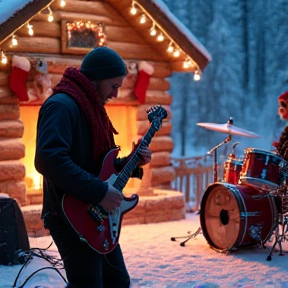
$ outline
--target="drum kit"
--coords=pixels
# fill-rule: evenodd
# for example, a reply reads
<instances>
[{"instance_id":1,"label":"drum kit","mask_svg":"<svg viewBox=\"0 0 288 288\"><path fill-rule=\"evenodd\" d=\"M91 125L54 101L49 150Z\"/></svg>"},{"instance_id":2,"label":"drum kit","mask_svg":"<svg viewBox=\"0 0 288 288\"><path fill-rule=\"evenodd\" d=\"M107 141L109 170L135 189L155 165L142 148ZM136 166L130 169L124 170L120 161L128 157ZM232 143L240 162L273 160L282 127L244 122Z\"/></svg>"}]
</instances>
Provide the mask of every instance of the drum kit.
<instances>
[{"instance_id":1,"label":"drum kit","mask_svg":"<svg viewBox=\"0 0 288 288\"><path fill-rule=\"evenodd\" d=\"M233 126L233 119L231 118L225 124L207 123L196 123L200 126L212 130L228 134L227 138L208 152L210 154L214 153L214 183L208 185L202 197L199 214L201 227L194 233L188 236L172 237L171 240L175 242L177 238L185 238L187 239L179 244L183 247L189 239L195 238L198 234L202 233L211 248L219 252L230 252L245 247L253 247L260 246L264 248L267 241L272 242L274 237L274 242L267 260L270 261L273 252L277 244L279 245L279 255L284 255L282 249L282 242L288 241L288 179L288 163L276 153L254 148L248 148L244 151L244 155L243 159L237 159L234 152L236 146L239 142L235 143L232 148L232 152L224 164L223 181L218 181L217 170L217 148L229 142L233 135L256 138L258 135L252 132Z\"/></svg>"}]
</instances>

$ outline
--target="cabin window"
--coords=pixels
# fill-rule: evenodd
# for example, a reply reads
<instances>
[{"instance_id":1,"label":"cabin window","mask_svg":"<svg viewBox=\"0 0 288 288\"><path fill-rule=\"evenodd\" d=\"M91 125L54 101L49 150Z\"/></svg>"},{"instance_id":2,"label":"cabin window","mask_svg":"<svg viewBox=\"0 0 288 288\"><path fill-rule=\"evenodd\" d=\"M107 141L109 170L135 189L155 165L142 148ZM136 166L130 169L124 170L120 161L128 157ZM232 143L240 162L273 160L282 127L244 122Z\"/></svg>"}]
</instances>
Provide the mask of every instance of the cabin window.
<instances>
[{"instance_id":1,"label":"cabin window","mask_svg":"<svg viewBox=\"0 0 288 288\"><path fill-rule=\"evenodd\" d=\"M104 24L92 21L62 21L62 53L77 54L81 53L85 54L94 47L103 46L105 42Z\"/></svg>"}]
</instances>

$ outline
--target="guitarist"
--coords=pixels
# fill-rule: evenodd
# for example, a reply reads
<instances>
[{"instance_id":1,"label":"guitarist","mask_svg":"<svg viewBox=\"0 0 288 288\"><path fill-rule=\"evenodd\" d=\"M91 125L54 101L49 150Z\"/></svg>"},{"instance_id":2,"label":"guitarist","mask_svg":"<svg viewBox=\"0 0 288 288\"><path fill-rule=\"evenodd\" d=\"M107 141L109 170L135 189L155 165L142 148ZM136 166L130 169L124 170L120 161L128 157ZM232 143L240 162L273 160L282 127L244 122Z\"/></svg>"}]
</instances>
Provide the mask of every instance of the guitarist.
<instances>
[{"instance_id":1,"label":"guitarist","mask_svg":"<svg viewBox=\"0 0 288 288\"><path fill-rule=\"evenodd\" d=\"M110 252L104 255L97 252L80 239L63 214L61 207L61 200L66 193L93 205L100 205L109 212L120 206L123 194L107 182L102 181L96 177L100 172L105 155L115 147L113 135L117 133L109 119L104 106L109 99L116 97L127 72L125 62L116 52L106 47L97 47L86 54L81 65L80 70L70 67L66 69L60 81L53 90L53 94L45 102L40 109L37 126L37 134L35 160L35 166L38 172L43 175L43 204L42 217L45 228L49 230L62 258L68 282L66 287L75 288L128 288L130 284L130 278L126 268L121 249L119 244ZM138 166L132 174L141 178L141 166L147 164L151 159L151 151L147 148L142 148L137 151L139 158ZM120 171L130 156L115 160L115 170Z\"/></svg>"}]
</instances>

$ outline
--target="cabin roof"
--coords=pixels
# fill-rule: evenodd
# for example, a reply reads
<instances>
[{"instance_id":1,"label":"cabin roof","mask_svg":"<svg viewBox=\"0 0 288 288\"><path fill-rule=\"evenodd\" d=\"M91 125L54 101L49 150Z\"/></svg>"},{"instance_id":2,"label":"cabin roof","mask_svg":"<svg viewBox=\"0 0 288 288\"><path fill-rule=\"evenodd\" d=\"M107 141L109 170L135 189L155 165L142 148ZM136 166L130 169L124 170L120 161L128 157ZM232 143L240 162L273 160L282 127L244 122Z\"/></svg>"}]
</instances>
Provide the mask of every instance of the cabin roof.
<instances>
[{"instance_id":1,"label":"cabin roof","mask_svg":"<svg viewBox=\"0 0 288 288\"><path fill-rule=\"evenodd\" d=\"M186 26L179 20L172 13L162 0L102 0L115 8L125 19L154 49L163 54L167 54L166 49L168 42L173 43L174 47L179 48L183 53L182 58L176 58L172 55L167 58L171 65L173 71L186 71L183 68L183 57L190 59L193 65L187 71L195 71L200 69L202 72L212 58L206 49ZM0 1L0 47L3 42L11 36L37 14L48 7L54 2L59 0L16 0ZM158 43L148 34L150 28L147 26L145 31L139 24L139 16L144 13L148 18L148 25L155 24L156 28L164 34L166 42ZM138 15L133 15L129 12L133 4L137 9Z\"/></svg>"}]
</instances>

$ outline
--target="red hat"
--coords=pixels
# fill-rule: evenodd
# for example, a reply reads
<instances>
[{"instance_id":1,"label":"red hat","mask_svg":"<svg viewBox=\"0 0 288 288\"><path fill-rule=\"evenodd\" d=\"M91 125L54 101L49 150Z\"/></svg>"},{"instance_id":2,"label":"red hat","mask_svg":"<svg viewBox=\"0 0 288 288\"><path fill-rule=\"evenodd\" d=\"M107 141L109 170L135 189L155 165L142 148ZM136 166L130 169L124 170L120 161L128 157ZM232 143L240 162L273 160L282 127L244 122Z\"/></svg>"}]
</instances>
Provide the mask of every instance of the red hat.
<instances>
[{"instance_id":1,"label":"red hat","mask_svg":"<svg viewBox=\"0 0 288 288\"><path fill-rule=\"evenodd\" d=\"M287 91L283 93L278 97L278 101L282 100L286 102L288 102L288 91Z\"/></svg>"}]
</instances>

